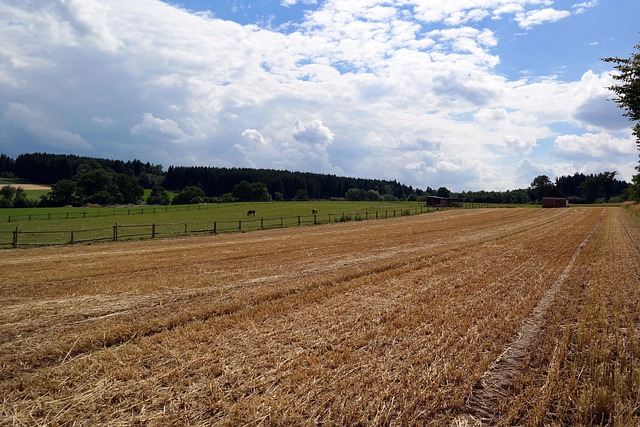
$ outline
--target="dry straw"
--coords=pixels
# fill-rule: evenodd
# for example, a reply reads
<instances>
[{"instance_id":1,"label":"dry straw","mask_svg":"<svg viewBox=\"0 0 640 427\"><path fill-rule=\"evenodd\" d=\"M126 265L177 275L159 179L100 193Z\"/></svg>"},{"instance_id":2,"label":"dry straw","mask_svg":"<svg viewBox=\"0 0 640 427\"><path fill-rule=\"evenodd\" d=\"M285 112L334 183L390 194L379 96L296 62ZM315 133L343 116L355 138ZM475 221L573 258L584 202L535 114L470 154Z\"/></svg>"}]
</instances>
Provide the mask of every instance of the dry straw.
<instances>
[{"instance_id":1,"label":"dry straw","mask_svg":"<svg viewBox=\"0 0 640 427\"><path fill-rule=\"evenodd\" d=\"M640 231L618 208L553 210L517 209L446 212L393 219L241 234L81 247L44 248L9 252L0 259L3 280L0 289L0 393L3 397L0 424L97 425L450 425L466 413L474 415L468 400L495 359L502 354L569 263L586 237L602 219L603 224L587 243L538 322L538 330L510 378L507 392L493 400L488 424L553 425L608 422L612 425L637 422L639 378L638 330Z\"/></svg>"}]
</instances>

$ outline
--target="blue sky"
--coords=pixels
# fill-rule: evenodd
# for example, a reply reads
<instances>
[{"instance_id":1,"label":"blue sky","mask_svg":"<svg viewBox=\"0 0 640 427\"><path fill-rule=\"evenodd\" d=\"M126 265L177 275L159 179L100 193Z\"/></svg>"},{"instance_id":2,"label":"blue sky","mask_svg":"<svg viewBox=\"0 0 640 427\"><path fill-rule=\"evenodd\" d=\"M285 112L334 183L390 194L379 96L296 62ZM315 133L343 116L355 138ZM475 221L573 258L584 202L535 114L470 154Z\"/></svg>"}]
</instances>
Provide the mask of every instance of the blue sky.
<instances>
[{"instance_id":1,"label":"blue sky","mask_svg":"<svg viewBox=\"0 0 640 427\"><path fill-rule=\"evenodd\" d=\"M234 0L57 0L44 3L34 0L4 0L0 6L0 152L11 155L36 151L149 161L156 164L270 168L396 180L420 188L445 186L453 190L502 190L527 187L536 176L615 171L629 181L639 156L627 122L612 101L610 67L599 59L608 56L628 57L640 41L640 2L624 0Z\"/></svg>"}]
</instances>

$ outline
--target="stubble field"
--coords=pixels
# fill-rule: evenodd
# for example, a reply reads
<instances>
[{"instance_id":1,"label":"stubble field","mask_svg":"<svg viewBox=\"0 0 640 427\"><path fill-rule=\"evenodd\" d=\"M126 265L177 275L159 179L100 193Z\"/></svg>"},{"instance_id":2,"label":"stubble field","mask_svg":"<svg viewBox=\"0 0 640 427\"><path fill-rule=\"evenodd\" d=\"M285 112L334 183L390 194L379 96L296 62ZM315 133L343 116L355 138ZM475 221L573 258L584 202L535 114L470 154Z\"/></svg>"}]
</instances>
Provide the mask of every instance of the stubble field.
<instances>
[{"instance_id":1,"label":"stubble field","mask_svg":"<svg viewBox=\"0 0 640 427\"><path fill-rule=\"evenodd\" d=\"M569 209L488 209L449 211L399 218L237 234L82 246L3 251L0 256L0 425L435 425L640 425L640 228L621 208L573 208Z\"/></svg>"}]
</instances>

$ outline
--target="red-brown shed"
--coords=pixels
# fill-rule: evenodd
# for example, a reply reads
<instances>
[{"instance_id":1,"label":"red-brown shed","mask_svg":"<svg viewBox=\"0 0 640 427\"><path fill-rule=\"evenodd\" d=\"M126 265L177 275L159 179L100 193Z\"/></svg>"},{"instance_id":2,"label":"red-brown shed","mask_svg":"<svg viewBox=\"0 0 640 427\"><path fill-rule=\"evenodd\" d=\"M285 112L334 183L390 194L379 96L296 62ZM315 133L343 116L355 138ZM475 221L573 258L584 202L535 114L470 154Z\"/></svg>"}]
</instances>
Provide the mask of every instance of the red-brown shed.
<instances>
[{"instance_id":1,"label":"red-brown shed","mask_svg":"<svg viewBox=\"0 0 640 427\"><path fill-rule=\"evenodd\" d=\"M542 198L542 208L552 208L569 207L569 200L564 194L554 187L553 189Z\"/></svg>"}]
</instances>

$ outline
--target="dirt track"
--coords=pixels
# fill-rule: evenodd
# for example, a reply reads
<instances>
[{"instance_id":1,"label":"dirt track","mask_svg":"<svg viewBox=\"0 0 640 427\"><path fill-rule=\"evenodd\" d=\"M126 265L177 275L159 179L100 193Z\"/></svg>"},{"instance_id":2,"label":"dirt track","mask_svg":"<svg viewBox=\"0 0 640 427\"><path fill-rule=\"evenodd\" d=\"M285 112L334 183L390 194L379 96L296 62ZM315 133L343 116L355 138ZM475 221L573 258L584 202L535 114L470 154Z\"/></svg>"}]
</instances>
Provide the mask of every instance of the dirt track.
<instances>
[{"instance_id":1,"label":"dirt track","mask_svg":"<svg viewBox=\"0 0 640 427\"><path fill-rule=\"evenodd\" d=\"M509 381L531 387L479 403L476 390L501 355L510 349L526 323L536 322L537 333L529 339L533 346L545 334L558 341L562 332L545 326L550 316L561 314L574 291L576 270L599 267L590 275L608 274L637 280L640 255L640 233L620 208L555 210L515 209L451 211L394 219L218 236L86 246L4 251L0 260L0 394L4 396L0 424L33 420L55 424L72 420L86 424L142 422L153 425L176 423L228 425L325 424L395 424L440 425L483 418L485 423L527 418L526 399L549 370L520 355ZM613 266L598 261L608 253L594 250L611 239L619 258ZM638 317L626 319L626 336L638 339ZM520 413L504 410L501 401L520 406ZM545 309L537 318L535 310L546 297ZM623 284L622 294L638 292Z\"/></svg>"}]
</instances>

